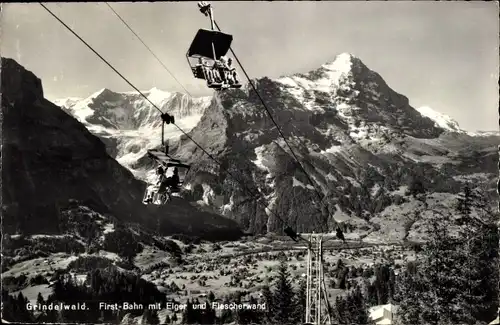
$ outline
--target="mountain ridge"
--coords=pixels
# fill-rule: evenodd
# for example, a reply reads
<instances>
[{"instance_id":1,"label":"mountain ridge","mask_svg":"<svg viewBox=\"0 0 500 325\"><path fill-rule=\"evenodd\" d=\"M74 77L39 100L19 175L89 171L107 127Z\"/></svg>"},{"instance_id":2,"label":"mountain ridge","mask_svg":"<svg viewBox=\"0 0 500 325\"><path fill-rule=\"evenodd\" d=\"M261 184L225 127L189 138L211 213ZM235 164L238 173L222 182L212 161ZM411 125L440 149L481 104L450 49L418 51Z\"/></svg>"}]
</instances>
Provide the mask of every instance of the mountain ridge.
<instances>
[{"instance_id":1,"label":"mountain ridge","mask_svg":"<svg viewBox=\"0 0 500 325\"><path fill-rule=\"evenodd\" d=\"M311 72L272 79L265 77L254 80L254 85L304 166L315 182L315 187L329 198L330 211L338 218L352 221L360 227L371 227L369 220L395 204L400 208L411 200L401 188L409 192L416 181L422 182L430 192L443 192L456 195L464 183L459 179L460 173L473 173L477 170L471 165L466 148L476 148L478 162L487 163L486 173L497 173L491 167L494 161L490 149L497 137L472 137L467 133L442 128L436 120L428 117L411 106L407 97L392 90L379 74L369 69L360 59L348 54L342 54ZM212 161L188 139L182 136L172 143L171 154L194 165L186 180L188 198L203 204L215 212L237 220L247 230L253 232L279 231L283 223L262 207L267 205L300 231L309 231L313 229L329 229L333 222L332 217L319 212L307 203L316 200L313 188L296 164L292 155L265 111L255 91L248 84L240 89L221 92L213 96L198 120L188 131L193 139L222 163L222 168ZM145 179L151 176L152 163L142 156L132 163L135 176ZM248 192L259 193L259 204ZM238 176L235 182L225 169Z\"/></svg>"}]
</instances>

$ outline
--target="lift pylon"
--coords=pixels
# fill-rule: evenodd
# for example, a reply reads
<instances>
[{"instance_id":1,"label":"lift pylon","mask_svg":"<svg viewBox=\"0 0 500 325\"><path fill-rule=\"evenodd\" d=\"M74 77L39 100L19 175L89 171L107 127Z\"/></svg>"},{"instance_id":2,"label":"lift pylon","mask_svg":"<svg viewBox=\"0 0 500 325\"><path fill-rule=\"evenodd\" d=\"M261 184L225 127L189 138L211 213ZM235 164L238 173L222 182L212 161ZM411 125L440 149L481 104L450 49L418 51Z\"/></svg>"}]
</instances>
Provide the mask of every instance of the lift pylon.
<instances>
[{"instance_id":1,"label":"lift pylon","mask_svg":"<svg viewBox=\"0 0 500 325\"><path fill-rule=\"evenodd\" d=\"M309 237L308 253L306 281L306 325L316 325L331 324L331 318L330 305L329 303L324 280L323 255L322 245L323 239L321 234L311 234Z\"/></svg>"}]
</instances>

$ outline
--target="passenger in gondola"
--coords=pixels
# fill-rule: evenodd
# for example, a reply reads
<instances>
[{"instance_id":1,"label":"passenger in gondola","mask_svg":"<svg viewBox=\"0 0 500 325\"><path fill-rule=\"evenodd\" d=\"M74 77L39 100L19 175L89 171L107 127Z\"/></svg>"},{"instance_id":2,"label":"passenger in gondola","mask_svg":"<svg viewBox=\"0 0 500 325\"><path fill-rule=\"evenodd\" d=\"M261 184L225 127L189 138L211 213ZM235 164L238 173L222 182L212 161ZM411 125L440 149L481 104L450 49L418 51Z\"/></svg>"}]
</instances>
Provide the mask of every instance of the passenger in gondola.
<instances>
[{"instance_id":1,"label":"passenger in gondola","mask_svg":"<svg viewBox=\"0 0 500 325\"><path fill-rule=\"evenodd\" d=\"M215 67L219 74L221 78L221 81L227 83L227 59L225 56L221 56L219 60L216 60Z\"/></svg>"},{"instance_id":2,"label":"passenger in gondola","mask_svg":"<svg viewBox=\"0 0 500 325\"><path fill-rule=\"evenodd\" d=\"M223 56L222 55L218 61L220 65L221 68L225 68L227 64L227 57Z\"/></svg>"},{"instance_id":3,"label":"passenger in gondola","mask_svg":"<svg viewBox=\"0 0 500 325\"><path fill-rule=\"evenodd\" d=\"M198 62L195 67L196 75L197 78L205 78L209 84L214 82L214 77L210 66L207 61L203 58L198 58Z\"/></svg>"},{"instance_id":4,"label":"passenger in gondola","mask_svg":"<svg viewBox=\"0 0 500 325\"><path fill-rule=\"evenodd\" d=\"M171 191L175 191L178 190L180 180L178 174L178 169L174 167L173 175L170 177L166 177L163 173L159 180L159 184L158 195L160 195L164 200L168 187Z\"/></svg>"},{"instance_id":5,"label":"passenger in gondola","mask_svg":"<svg viewBox=\"0 0 500 325\"><path fill-rule=\"evenodd\" d=\"M164 169L160 166L158 169L158 173L159 175L157 183L158 187L159 186L157 194L162 196L166 194L167 188L169 185L170 181L168 177L166 177Z\"/></svg>"},{"instance_id":6,"label":"passenger in gondola","mask_svg":"<svg viewBox=\"0 0 500 325\"><path fill-rule=\"evenodd\" d=\"M210 84L214 82L215 80L212 70L212 68L206 60L202 58L200 58L201 64L202 64L202 68L206 77L207 82Z\"/></svg>"},{"instance_id":7,"label":"passenger in gondola","mask_svg":"<svg viewBox=\"0 0 500 325\"><path fill-rule=\"evenodd\" d=\"M158 185L163 181L166 179L165 172L164 168L161 166L159 166L156 171L157 177L157 185Z\"/></svg>"},{"instance_id":8,"label":"passenger in gondola","mask_svg":"<svg viewBox=\"0 0 500 325\"><path fill-rule=\"evenodd\" d=\"M153 190L152 192L150 188L148 188L148 193L146 199L143 201L146 203L152 203L153 201L153 197L154 195Z\"/></svg>"},{"instance_id":9,"label":"passenger in gondola","mask_svg":"<svg viewBox=\"0 0 500 325\"><path fill-rule=\"evenodd\" d=\"M161 190L162 186L161 184L165 182L166 178L163 167L161 166L159 166L156 171L157 178L156 185L156 186L160 186L159 187L158 193L160 193L160 188ZM150 187L148 195L145 201L147 203L152 203L153 199L155 193L154 192L153 187Z\"/></svg>"},{"instance_id":10,"label":"passenger in gondola","mask_svg":"<svg viewBox=\"0 0 500 325\"><path fill-rule=\"evenodd\" d=\"M220 70L214 66L212 69L212 72L214 76L215 81L218 83L222 83L224 82L223 73L221 76Z\"/></svg>"},{"instance_id":11,"label":"passenger in gondola","mask_svg":"<svg viewBox=\"0 0 500 325\"><path fill-rule=\"evenodd\" d=\"M230 72L230 66L232 61L231 58L225 58L225 60L221 63L223 63L224 69L225 79L228 84L232 84L234 83L233 80L232 75Z\"/></svg>"},{"instance_id":12,"label":"passenger in gondola","mask_svg":"<svg viewBox=\"0 0 500 325\"><path fill-rule=\"evenodd\" d=\"M172 176L167 178L166 180L167 186L171 187L172 188L178 188L180 180L178 173L178 169L176 166L173 171L173 175Z\"/></svg>"},{"instance_id":13,"label":"passenger in gondola","mask_svg":"<svg viewBox=\"0 0 500 325\"><path fill-rule=\"evenodd\" d=\"M215 83L219 83L219 84L223 82L223 78L221 76L219 67L217 63L217 61L215 61L213 66L209 69L213 79Z\"/></svg>"},{"instance_id":14,"label":"passenger in gondola","mask_svg":"<svg viewBox=\"0 0 500 325\"><path fill-rule=\"evenodd\" d=\"M233 84L239 84L239 79L236 70L234 66L232 66L232 60L230 57L227 62L227 68L230 79L231 80Z\"/></svg>"},{"instance_id":15,"label":"passenger in gondola","mask_svg":"<svg viewBox=\"0 0 500 325\"><path fill-rule=\"evenodd\" d=\"M198 61L198 62L195 67L195 76L196 78L200 78L200 77L204 76L205 63L203 58L199 58Z\"/></svg>"}]
</instances>

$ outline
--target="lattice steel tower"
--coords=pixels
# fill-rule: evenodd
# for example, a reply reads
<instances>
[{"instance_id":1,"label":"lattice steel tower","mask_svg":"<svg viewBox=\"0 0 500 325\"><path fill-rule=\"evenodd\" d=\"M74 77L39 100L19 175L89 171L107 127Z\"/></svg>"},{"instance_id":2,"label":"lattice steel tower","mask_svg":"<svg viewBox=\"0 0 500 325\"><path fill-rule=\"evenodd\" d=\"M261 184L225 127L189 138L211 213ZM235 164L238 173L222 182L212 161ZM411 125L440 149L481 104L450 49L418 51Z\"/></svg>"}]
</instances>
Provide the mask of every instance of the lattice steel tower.
<instances>
[{"instance_id":1,"label":"lattice steel tower","mask_svg":"<svg viewBox=\"0 0 500 325\"><path fill-rule=\"evenodd\" d=\"M323 239L321 234L313 234L309 236L307 269L306 298L306 324L320 325L325 324L331 324L330 308L324 279L323 258L322 243Z\"/></svg>"}]
</instances>

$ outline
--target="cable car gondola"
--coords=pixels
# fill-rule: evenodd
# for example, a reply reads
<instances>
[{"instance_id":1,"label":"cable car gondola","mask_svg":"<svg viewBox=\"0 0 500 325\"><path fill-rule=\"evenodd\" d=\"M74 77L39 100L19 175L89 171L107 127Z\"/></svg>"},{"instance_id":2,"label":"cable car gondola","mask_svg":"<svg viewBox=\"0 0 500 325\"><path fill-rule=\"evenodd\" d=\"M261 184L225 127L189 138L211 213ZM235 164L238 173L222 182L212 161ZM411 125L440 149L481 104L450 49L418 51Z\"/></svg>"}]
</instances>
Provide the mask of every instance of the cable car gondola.
<instances>
[{"instance_id":1,"label":"cable car gondola","mask_svg":"<svg viewBox=\"0 0 500 325\"><path fill-rule=\"evenodd\" d=\"M232 65L232 59L225 57L230 48L233 39L233 35L214 30L213 14L210 5L205 3L199 3L200 11L210 17L212 29L200 29L195 36L186 55L187 60L195 78L206 80L208 88L213 88L218 90L229 88L241 88L241 84L235 69Z\"/></svg>"}]
</instances>

